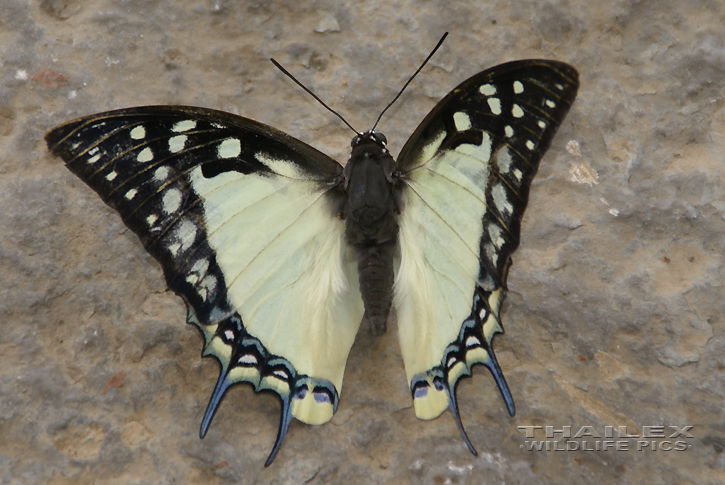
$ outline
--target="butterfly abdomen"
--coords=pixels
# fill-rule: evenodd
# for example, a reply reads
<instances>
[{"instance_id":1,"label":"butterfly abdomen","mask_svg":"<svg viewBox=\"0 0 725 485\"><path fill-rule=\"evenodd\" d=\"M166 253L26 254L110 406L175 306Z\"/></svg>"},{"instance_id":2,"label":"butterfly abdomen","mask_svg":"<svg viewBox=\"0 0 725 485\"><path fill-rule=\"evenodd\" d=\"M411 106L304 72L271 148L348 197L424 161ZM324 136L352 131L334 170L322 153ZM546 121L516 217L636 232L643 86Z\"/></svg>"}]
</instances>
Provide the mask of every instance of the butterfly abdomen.
<instances>
[{"instance_id":1,"label":"butterfly abdomen","mask_svg":"<svg viewBox=\"0 0 725 485\"><path fill-rule=\"evenodd\" d=\"M377 336L385 333L387 328L386 324L392 303L394 274L393 273L393 253L395 240L388 243L363 247L356 247L358 254L358 268L361 294L372 333Z\"/></svg>"},{"instance_id":2,"label":"butterfly abdomen","mask_svg":"<svg viewBox=\"0 0 725 485\"><path fill-rule=\"evenodd\" d=\"M392 302L394 276L393 271L393 253L398 235L397 211L392 180L392 173L396 164L385 147L384 136L370 132L354 138L352 154L345 170L347 191L345 210L346 236L348 241L357 252L360 289L366 312L373 334L380 335L386 331L386 324Z\"/></svg>"}]
</instances>

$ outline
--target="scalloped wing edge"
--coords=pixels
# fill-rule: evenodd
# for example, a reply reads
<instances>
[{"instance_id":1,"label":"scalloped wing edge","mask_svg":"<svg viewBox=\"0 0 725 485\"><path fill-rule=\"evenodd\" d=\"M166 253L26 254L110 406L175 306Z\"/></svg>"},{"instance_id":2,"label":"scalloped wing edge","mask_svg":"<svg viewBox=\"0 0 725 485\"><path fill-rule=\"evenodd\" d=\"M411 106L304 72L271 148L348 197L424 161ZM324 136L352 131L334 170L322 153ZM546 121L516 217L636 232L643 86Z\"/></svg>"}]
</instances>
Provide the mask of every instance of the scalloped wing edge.
<instances>
[{"instance_id":1,"label":"scalloped wing edge","mask_svg":"<svg viewBox=\"0 0 725 485\"><path fill-rule=\"evenodd\" d=\"M447 346L440 364L424 373L417 374L411 381L411 392L417 418L428 420L436 418L448 408L453 414L462 437L471 452L477 454L466 433L461 421L457 403L456 390L459 380L464 377L471 377L473 365L483 365L489 369L498 387L510 416L515 416L515 404L492 347L492 342L495 335L504 332L499 316L500 307L506 292L502 287L494 291L487 291L477 286L474 296L472 312L462 325L457 339Z\"/></svg>"},{"instance_id":2,"label":"scalloped wing edge","mask_svg":"<svg viewBox=\"0 0 725 485\"><path fill-rule=\"evenodd\" d=\"M282 407L277 437L271 453L265 463L265 467L271 465L286 437L289 426L293 417L304 423L314 425L324 424L331 419L338 407L339 395L335 387L331 382L297 373L294 367L287 359L270 354L261 342L246 331L237 312L218 323L206 325L199 322L191 306L187 305L187 322L199 329L205 340L201 357L214 357L220 364L220 373L202 420L199 434L200 438L204 438L226 392L232 386L245 383L251 385L256 393L271 392L277 395L281 402Z\"/></svg>"}]
</instances>

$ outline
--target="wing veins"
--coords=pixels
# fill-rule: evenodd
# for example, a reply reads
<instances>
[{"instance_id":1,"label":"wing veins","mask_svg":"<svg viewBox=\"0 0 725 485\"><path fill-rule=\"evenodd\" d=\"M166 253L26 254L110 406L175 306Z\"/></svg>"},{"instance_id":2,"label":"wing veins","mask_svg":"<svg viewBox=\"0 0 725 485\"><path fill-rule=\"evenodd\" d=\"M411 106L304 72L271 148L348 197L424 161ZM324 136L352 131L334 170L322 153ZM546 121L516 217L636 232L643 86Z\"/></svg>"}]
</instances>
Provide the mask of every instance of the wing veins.
<instances>
[{"instance_id":1,"label":"wing veins","mask_svg":"<svg viewBox=\"0 0 725 485\"><path fill-rule=\"evenodd\" d=\"M455 185L471 195L477 200L485 205L488 210L490 210L490 208L485 200L480 198L480 197L472 192L466 187L462 186L452 179L444 174L433 170L429 167L424 167L424 169L437 177L443 178L450 182L451 184ZM468 155L464 155L474 160L479 161L481 160L475 158Z\"/></svg>"},{"instance_id":2,"label":"wing veins","mask_svg":"<svg viewBox=\"0 0 725 485\"><path fill-rule=\"evenodd\" d=\"M438 243L437 240L431 237L430 240L444 255L447 251L442 248ZM465 274L466 268L457 261L454 262L455 266L457 266L460 272ZM448 278L445 274L440 273L445 277L456 283L456 285L461 291L461 293L465 293L464 289L454 280L452 278ZM480 256L476 257L476 258L480 266L482 264ZM433 234L425 228L425 226L421 225L427 234ZM434 268L432 264L428 264L432 271L437 272ZM475 277L475 282L479 285L483 284ZM425 257L426 261L430 262L429 258Z\"/></svg>"},{"instance_id":3,"label":"wing veins","mask_svg":"<svg viewBox=\"0 0 725 485\"><path fill-rule=\"evenodd\" d=\"M442 221L445 226L449 228L449 229L478 260L479 258L473 250L458 232L438 213L415 189L411 184L406 182L406 183L411 189L418 197L430 210L434 214Z\"/></svg>"},{"instance_id":4,"label":"wing veins","mask_svg":"<svg viewBox=\"0 0 725 485\"><path fill-rule=\"evenodd\" d=\"M137 212L152 199L162 193L169 186L179 181L182 177L187 176L193 170L202 165L202 163L190 167L185 170L181 171L174 177L169 179L134 209L129 216L133 216ZM216 187L203 196L199 195L195 203L183 210L178 212L178 214L173 220L158 236L153 242L157 242L159 238L166 234L169 229L201 201L206 200L206 195L210 194L219 189L237 181L235 180L231 180ZM269 194L252 204L253 205L268 197L273 194ZM234 217L242 211L239 211L228 218L227 221ZM203 163L210 163L214 161L206 161Z\"/></svg>"},{"instance_id":5,"label":"wing veins","mask_svg":"<svg viewBox=\"0 0 725 485\"><path fill-rule=\"evenodd\" d=\"M126 179L108 194L112 194L118 191L138 177L147 172L167 163L169 160L173 160L177 158L182 154L190 153L193 149L202 148L211 145L211 143L200 145L195 145L192 147L173 154L155 162L144 164L144 168L141 170L135 171L132 176ZM160 137L154 139L147 143L136 145L130 150L125 151L121 156L124 156L136 149L157 141L167 139L167 137ZM196 134L212 132L215 130L197 130L192 133ZM205 160L202 162L194 165L194 167L202 165L206 163L212 162L215 160ZM174 168L176 168L173 163L168 163ZM92 176L96 176L95 172Z\"/></svg>"},{"instance_id":6,"label":"wing veins","mask_svg":"<svg viewBox=\"0 0 725 485\"><path fill-rule=\"evenodd\" d=\"M72 163L78 162L81 156L85 155L92 149L97 147L110 138L114 136L118 133L123 130L124 127L117 127L109 132L104 136L95 141L96 142L77 154L70 160L66 161L66 165L70 165ZM73 134L77 133L82 128L84 128L92 122L97 120L90 120L85 124L72 132ZM101 170L108 166L108 162L98 170L90 175L88 178L94 177ZM59 146L62 143L58 143L55 147ZM118 158L116 157L111 160L114 161ZM64 140L72 135L70 134Z\"/></svg>"},{"instance_id":7,"label":"wing veins","mask_svg":"<svg viewBox=\"0 0 725 485\"><path fill-rule=\"evenodd\" d=\"M268 341L271 342L276 338L281 327L280 323L281 317L276 319L274 326L273 332L271 336ZM292 292L290 292L285 298L284 304L280 313L280 315L284 315L287 308L288 307ZM293 287L306 272L310 268L309 267L304 271L293 281L283 287L286 288ZM260 305L257 305L254 311L250 313L249 319L252 320L253 316L256 312ZM273 276L271 275L260 282L263 283L267 281ZM281 293L282 289L272 294L276 295ZM226 293L228 293L231 288L229 284Z\"/></svg>"},{"instance_id":8,"label":"wing veins","mask_svg":"<svg viewBox=\"0 0 725 485\"><path fill-rule=\"evenodd\" d=\"M275 191L248 205L241 210L236 212L219 224L217 228L213 231L209 231L207 227L205 230L205 236L188 254L184 261L185 266L203 245L214 234L218 231L231 220L242 213L246 210L274 195L279 191ZM193 204L181 211L174 218L153 241L155 245L161 238L192 209L206 200L206 196L199 196ZM234 183L235 179L220 185L207 193L207 195L227 185ZM159 190L156 194L160 192Z\"/></svg>"},{"instance_id":9,"label":"wing veins","mask_svg":"<svg viewBox=\"0 0 725 485\"><path fill-rule=\"evenodd\" d=\"M454 181L444 175L434 171L427 167L424 168L437 176L440 176L470 193L478 200L484 204L488 212L494 216L501 226L514 240L515 238L509 230L507 225L501 220L497 214L497 211L493 211L486 201L479 198L464 187L461 186ZM413 187L410 181L404 181L429 208L430 206L418 192ZM478 162L485 163L481 160L466 154L460 153L460 155L468 157ZM430 160L421 166L422 167L431 161ZM439 214L435 214L440 218L443 219Z\"/></svg>"},{"instance_id":10,"label":"wing veins","mask_svg":"<svg viewBox=\"0 0 725 485\"><path fill-rule=\"evenodd\" d=\"M425 260L429 263L428 266L432 272L452 282L459 290L462 294L466 293L465 289L461 287L457 280L435 269L430 260L426 255ZM445 251L441 247L435 240L431 238L431 242L442 252L445 254ZM447 303L448 311L450 317L452 318L451 307L446 299ZM456 262L455 265L458 266L459 270L463 269L460 263ZM436 276L436 280L440 281L440 277ZM476 280L477 284L479 282ZM439 287L441 286L439 282ZM480 259L479 262L480 265Z\"/></svg>"},{"instance_id":11,"label":"wing veins","mask_svg":"<svg viewBox=\"0 0 725 485\"><path fill-rule=\"evenodd\" d=\"M227 284L227 287L230 288L234 285L237 280L247 268L263 254L270 244L276 240L294 225L298 221L299 217L310 209L326 192L323 192L316 197L313 202L308 205L299 215L297 219L280 230L273 238L268 241L267 245L252 258L239 273L235 276L231 282Z\"/></svg>"},{"instance_id":12,"label":"wing veins","mask_svg":"<svg viewBox=\"0 0 725 485\"><path fill-rule=\"evenodd\" d=\"M277 290L271 292L265 297L259 300L259 301L254 308L249 310L249 318L252 319L262 305L279 294L286 289L291 287L295 285L299 280L309 269L311 265L310 263L304 271L290 283L284 285ZM261 282L266 282L269 278L266 279Z\"/></svg>"},{"instance_id":13,"label":"wing veins","mask_svg":"<svg viewBox=\"0 0 725 485\"><path fill-rule=\"evenodd\" d=\"M51 151L67 142L71 137L94 122L101 121L105 123L107 121L118 117L107 116L102 117L92 117L75 128L59 141L55 143ZM80 153L67 162L66 160L66 165L76 161L79 157L117 133L127 125L123 126L120 126L109 132L103 137L98 139L96 143L90 146L84 151Z\"/></svg>"}]
</instances>

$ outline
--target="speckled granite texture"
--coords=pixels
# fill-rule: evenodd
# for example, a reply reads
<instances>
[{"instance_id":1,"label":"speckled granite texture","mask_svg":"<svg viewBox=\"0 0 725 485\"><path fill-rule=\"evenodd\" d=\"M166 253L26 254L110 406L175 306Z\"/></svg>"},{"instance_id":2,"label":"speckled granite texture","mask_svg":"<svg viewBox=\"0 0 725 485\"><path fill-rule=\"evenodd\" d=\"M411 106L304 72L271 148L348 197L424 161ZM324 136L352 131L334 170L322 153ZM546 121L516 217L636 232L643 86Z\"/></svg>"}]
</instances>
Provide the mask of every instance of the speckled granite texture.
<instances>
[{"instance_id":1,"label":"speckled granite texture","mask_svg":"<svg viewBox=\"0 0 725 485\"><path fill-rule=\"evenodd\" d=\"M311 2L0 0L0 484L340 483L507 484L532 483L725 484L725 331L724 327L725 153L725 5L716 1L465 1ZM387 335L374 339L364 326L350 354L339 411L331 424L315 427L293 422L286 443L272 468L262 468L276 434L279 406L275 398L240 386L229 392L205 440L198 440L198 426L218 372L214 360L200 358L201 336L185 322L184 303L166 289L161 270L115 213L46 151L42 138L49 128L84 114L137 105L190 104L226 110L273 125L342 161L347 160L351 132L275 69L267 59L274 56L358 127L368 127L445 30L451 32L446 44L380 125L395 154L433 104L461 81L490 66L521 58L555 58L575 64L582 76L579 97L543 162L533 188L502 314L506 333L493 343L517 404L517 415L510 419L488 371L479 369L459 386L461 414L480 456L469 455L448 412L430 423L415 419L392 321ZM592 448L608 440L628 442L628 450L536 450L519 426L570 427L579 447ZM678 438L621 438L620 425L630 434L675 434L670 426L693 426ZM545 429L532 429L538 442L546 439Z\"/></svg>"}]
</instances>

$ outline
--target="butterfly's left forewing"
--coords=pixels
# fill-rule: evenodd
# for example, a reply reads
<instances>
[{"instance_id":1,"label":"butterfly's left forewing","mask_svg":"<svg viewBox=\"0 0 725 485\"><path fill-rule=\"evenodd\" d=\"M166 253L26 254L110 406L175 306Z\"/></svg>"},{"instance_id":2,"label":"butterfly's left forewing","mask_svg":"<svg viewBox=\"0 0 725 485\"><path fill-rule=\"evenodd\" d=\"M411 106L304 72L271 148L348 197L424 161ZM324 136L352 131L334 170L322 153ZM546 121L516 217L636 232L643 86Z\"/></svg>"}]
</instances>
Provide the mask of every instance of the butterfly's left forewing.
<instances>
[{"instance_id":1,"label":"butterfly's left forewing","mask_svg":"<svg viewBox=\"0 0 725 485\"><path fill-rule=\"evenodd\" d=\"M94 115L61 126L45 135L51 151L65 160L69 169L98 193L104 201L119 212L126 225L138 235L147 250L162 264L169 288L184 298L189 308L188 320L201 330L205 339L203 355L212 355L220 361L222 370L202 423L201 436L205 434L222 396L230 385L247 381L258 391L269 390L280 396L283 406L279 435L268 464L278 451L292 416L311 425L328 421L336 410L346 361L364 311L359 294L356 264L344 241L344 222L339 218L342 166L312 148L270 127L226 113L197 108L160 106L128 109Z\"/></svg>"},{"instance_id":2,"label":"butterfly's left forewing","mask_svg":"<svg viewBox=\"0 0 725 485\"><path fill-rule=\"evenodd\" d=\"M399 177L402 184L402 212L400 218L400 263L395 279L395 298L403 357L417 415L429 420L450 407L470 449L474 451L463 430L457 410L455 387L460 377L470 375L473 364L484 364L491 370L510 413L514 415L514 403L491 347L493 336L503 330L498 315L505 292L510 256L519 244L521 219L527 203L531 182L537 171L539 162L574 100L578 87L578 74L572 67L560 62L531 60L500 65L474 76L456 88L433 109L403 148L398 160Z\"/></svg>"}]
</instances>

